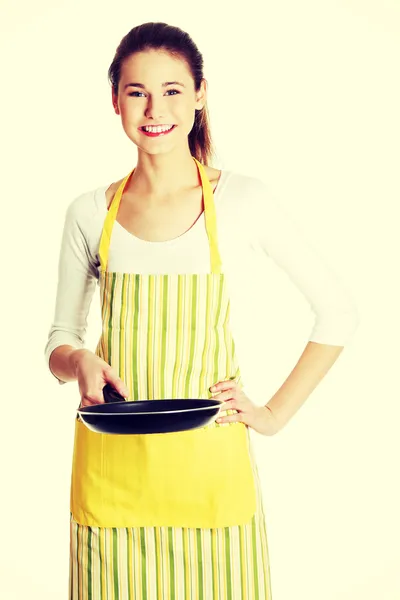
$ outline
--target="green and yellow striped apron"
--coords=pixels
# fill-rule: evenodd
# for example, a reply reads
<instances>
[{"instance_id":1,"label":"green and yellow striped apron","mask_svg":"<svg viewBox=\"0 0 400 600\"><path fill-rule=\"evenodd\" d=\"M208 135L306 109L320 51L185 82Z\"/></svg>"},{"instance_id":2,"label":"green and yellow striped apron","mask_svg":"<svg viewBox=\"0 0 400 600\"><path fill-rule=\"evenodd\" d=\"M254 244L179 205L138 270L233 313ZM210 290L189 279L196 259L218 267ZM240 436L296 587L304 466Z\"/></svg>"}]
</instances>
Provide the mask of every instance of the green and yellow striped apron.
<instances>
[{"instance_id":1,"label":"green and yellow striped apron","mask_svg":"<svg viewBox=\"0 0 400 600\"><path fill-rule=\"evenodd\" d=\"M77 418L76 423L71 488L70 600L186 600L271 599L268 547L259 478L247 426L242 423L211 424L196 430L165 434L131 435L103 435L91 431ZM109 272L107 268L109 245L123 191L134 169L123 180L114 197L105 220L99 247L102 331L95 353L111 365L128 386L130 400L177 398L211 398L210 385L230 378L243 386L229 323L230 304L218 249L216 217L212 188L202 165L193 157L202 181L205 223L210 247L211 272L203 274L142 274Z\"/></svg>"}]
</instances>

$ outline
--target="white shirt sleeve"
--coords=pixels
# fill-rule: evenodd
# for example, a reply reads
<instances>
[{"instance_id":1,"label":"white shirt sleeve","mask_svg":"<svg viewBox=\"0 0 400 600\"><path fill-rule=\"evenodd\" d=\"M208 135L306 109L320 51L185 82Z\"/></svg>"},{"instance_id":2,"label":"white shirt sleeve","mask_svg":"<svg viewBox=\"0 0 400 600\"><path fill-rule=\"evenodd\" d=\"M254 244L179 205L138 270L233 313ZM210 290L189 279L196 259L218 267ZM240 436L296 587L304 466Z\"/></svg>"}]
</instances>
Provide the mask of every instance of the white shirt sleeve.
<instances>
[{"instance_id":1,"label":"white shirt sleeve","mask_svg":"<svg viewBox=\"0 0 400 600\"><path fill-rule=\"evenodd\" d=\"M52 351L60 345L67 344L77 348L84 347L88 313L96 286L98 274L94 258L90 252L87 234L83 230L85 223L90 222L87 206L83 205L82 200L89 200L80 196L68 206L66 213L59 256L58 273L58 282L54 318L48 335L48 339L45 349L45 356L48 366ZM57 378L53 373L60 385L67 383Z\"/></svg>"},{"instance_id":2,"label":"white shirt sleeve","mask_svg":"<svg viewBox=\"0 0 400 600\"><path fill-rule=\"evenodd\" d=\"M309 337L309 341L340 346L344 346L353 336L359 324L359 314L355 303L346 286L326 260L322 258L306 238L299 225L272 196L266 184L261 180L252 177L252 187L254 184L254 193L248 195L248 200L253 206L253 210L246 210L251 219L251 226L256 239L256 245L272 259L280 268L284 270L290 279L307 300L315 317L315 322Z\"/></svg>"}]
</instances>

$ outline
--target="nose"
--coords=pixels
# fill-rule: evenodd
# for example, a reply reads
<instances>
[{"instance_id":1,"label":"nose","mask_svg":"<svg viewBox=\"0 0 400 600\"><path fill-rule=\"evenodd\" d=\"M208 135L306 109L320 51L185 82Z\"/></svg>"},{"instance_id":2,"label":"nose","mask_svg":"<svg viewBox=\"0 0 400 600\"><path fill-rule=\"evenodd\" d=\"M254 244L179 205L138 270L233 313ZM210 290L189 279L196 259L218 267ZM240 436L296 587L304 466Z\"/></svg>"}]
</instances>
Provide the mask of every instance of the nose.
<instances>
[{"instance_id":1,"label":"nose","mask_svg":"<svg viewBox=\"0 0 400 600\"><path fill-rule=\"evenodd\" d=\"M147 104L145 113L146 117L149 117L155 120L159 120L163 118L166 113L164 102L165 102L163 98L159 98L155 99L154 97L149 100Z\"/></svg>"}]
</instances>

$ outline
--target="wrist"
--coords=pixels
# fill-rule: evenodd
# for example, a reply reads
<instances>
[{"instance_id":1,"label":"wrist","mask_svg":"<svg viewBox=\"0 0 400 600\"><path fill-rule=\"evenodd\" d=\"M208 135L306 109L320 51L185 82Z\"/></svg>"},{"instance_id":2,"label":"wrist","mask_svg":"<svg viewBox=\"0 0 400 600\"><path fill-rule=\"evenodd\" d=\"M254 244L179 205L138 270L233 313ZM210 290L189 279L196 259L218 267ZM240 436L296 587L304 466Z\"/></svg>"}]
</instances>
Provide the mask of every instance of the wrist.
<instances>
[{"instance_id":1,"label":"wrist","mask_svg":"<svg viewBox=\"0 0 400 600\"><path fill-rule=\"evenodd\" d=\"M278 417L275 412L271 409L271 407L267 404L263 407L268 410L267 411L268 415L271 417L277 428L278 431L280 427L280 423Z\"/></svg>"}]
</instances>

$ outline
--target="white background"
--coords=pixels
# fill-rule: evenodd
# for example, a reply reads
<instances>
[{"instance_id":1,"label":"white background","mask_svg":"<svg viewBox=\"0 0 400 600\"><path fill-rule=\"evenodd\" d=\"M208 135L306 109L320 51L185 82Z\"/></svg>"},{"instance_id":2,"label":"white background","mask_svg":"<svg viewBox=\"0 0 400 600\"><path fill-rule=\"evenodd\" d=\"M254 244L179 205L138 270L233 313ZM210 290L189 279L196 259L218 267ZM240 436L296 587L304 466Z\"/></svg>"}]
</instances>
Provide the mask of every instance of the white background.
<instances>
[{"instance_id":1,"label":"white background","mask_svg":"<svg viewBox=\"0 0 400 600\"><path fill-rule=\"evenodd\" d=\"M285 0L278 2L245 1L244 6L213 2L154 1L150 3L111 2L40 0L35 2L2 0L1 7L1 235L1 365L2 369L0 597L5 600L62 600L67 598L69 539L69 491L75 409L78 403L76 382L59 387L42 358L54 311L58 256L65 211L70 202L83 192L122 178L135 166L137 153L112 108L107 72L119 40L133 27L145 21L164 21L188 31L204 56L212 130L219 157L213 165L262 178L301 226L310 241L344 280L358 307L362 324L334 366L296 415L278 435L269 438L253 435L263 487L274 600L400 600L399 442L399 272L400 6L396 0ZM302 296L279 270L263 279L261 267L250 299L249 319L238 341L244 378L256 401L266 402L289 374L305 345L311 326ZM90 315L87 345L93 351L99 333L97 292Z\"/></svg>"}]
</instances>

